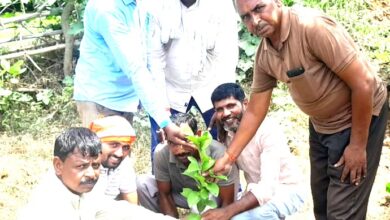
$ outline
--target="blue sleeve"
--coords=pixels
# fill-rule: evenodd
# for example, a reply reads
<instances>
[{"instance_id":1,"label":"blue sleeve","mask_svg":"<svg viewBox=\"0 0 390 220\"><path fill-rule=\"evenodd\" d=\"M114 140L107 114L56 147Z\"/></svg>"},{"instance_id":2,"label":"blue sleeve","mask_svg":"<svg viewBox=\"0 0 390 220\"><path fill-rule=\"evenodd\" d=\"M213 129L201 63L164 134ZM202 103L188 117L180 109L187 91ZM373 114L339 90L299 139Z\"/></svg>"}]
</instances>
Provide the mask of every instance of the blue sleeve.
<instances>
[{"instance_id":1,"label":"blue sleeve","mask_svg":"<svg viewBox=\"0 0 390 220\"><path fill-rule=\"evenodd\" d=\"M127 11L118 10L114 12L107 10L103 10L96 18L97 28L103 37L105 42L109 48L117 64L127 76L131 79L133 87L147 112L154 118L159 125L170 123L169 113L166 109L168 108L159 96L161 93L158 89L152 76L147 67L146 58L146 40L140 24L140 19L137 18L137 10L133 7L129 6L124 9L122 9ZM128 10L132 10L134 11L129 13Z\"/></svg>"}]
</instances>

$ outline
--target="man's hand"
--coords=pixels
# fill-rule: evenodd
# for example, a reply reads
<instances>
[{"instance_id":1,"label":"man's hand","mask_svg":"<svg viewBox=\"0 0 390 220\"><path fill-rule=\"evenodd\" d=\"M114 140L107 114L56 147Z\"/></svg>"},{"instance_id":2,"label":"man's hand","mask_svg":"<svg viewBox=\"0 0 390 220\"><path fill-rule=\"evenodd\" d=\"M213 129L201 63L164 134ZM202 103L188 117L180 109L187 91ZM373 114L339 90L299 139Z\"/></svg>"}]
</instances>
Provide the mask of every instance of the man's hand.
<instances>
[{"instance_id":1,"label":"man's hand","mask_svg":"<svg viewBox=\"0 0 390 220\"><path fill-rule=\"evenodd\" d=\"M229 173L232 167L232 164L234 164L230 161L228 153L225 152L224 156L216 160L215 164L213 168L213 171L215 175L223 175Z\"/></svg>"},{"instance_id":2,"label":"man's hand","mask_svg":"<svg viewBox=\"0 0 390 220\"><path fill-rule=\"evenodd\" d=\"M223 220L228 220L232 217L229 213L225 208L216 208L218 209L213 209L209 210L202 214L202 216L201 220L216 220L214 219Z\"/></svg>"},{"instance_id":3,"label":"man's hand","mask_svg":"<svg viewBox=\"0 0 390 220\"><path fill-rule=\"evenodd\" d=\"M209 124L207 128L208 131L211 131L214 126L215 126L217 118L216 116L216 112L215 111L211 118Z\"/></svg>"},{"instance_id":4,"label":"man's hand","mask_svg":"<svg viewBox=\"0 0 390 220\"><path fill-rule=\"evenodd\" d=\"M340 159L340 160L333 166L338 167L344 164L344 166L341 177L341 182L344 182L348 176L349 174L351 184L359 185L363 177L364 178L365 178L367 171L367 163L366 152L365 148L359 146L349 145L345 148L345 149L343 154Z\"/></svg>"},{"instance_id":5,"label":"man's hand","mask_svg":"<svg viewBox=\"0 0 390 220\"><path fill-rule=\"evenodd\" d=\"M171 123L163 129L165 132L166 136L166 140L174 143L180 145L191 146L187 141L187 140L183 132L181 132L180 128L176 125L173 123Z\"/></svg>"}]
</instances>

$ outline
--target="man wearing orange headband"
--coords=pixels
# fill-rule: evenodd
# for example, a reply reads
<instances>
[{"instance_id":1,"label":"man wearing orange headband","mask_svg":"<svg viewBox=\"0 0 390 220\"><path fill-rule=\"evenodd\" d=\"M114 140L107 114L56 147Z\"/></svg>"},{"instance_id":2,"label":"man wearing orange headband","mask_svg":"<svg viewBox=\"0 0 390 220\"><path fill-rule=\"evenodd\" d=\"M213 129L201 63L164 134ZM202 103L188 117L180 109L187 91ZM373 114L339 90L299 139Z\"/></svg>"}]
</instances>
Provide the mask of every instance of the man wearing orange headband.
<instances>
[{"instance_id":1,"label":"man wearing orange headband","mask_svg":"<svg viewBox=\"0 0 390 220\"><path fill-rule=\"evenodd\" d=\"M126 200L131 203L136 204L138 203L138 199L136 189L136 175L132 164L129 157L128 157L131 151L131 144L136 140L135 132L130 123L124 118L120 116L107 116L109 117L100 118L93 121L90 126L90 129L95 132L102 142L102 156L100 172L100 177L93 191L98 193L102 192L107 196L113 199L120 200Z\"/></svg>"}]
</instances>

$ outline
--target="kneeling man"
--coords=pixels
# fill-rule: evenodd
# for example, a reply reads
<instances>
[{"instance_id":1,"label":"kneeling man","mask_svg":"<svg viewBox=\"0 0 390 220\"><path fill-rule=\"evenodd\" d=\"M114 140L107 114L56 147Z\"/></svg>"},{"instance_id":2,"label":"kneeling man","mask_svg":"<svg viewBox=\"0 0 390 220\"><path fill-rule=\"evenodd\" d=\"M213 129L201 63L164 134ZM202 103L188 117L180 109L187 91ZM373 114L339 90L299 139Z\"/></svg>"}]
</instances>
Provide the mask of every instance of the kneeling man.
<instances>
[{"instance_id":1,"label":"kneeling man","mask_svg":"<svg viewBox=\"0 0 390 220\"><path fill-rule=\"evenodd\" d=\"M169 142L166 144L162 144L156 148L154 155L154 177L145 175L138 178L137 183L137 188L140 204L145 207L153 211L158 212L178 218L177 206L183 208L189 208L185 197L181 195L183 188L190 188L194 190L198 190L195 180L182 174L187 168L189 164L188 156L193 156L199 158L198 150L194 147L178 145ZM219 207L225 207L234 201L238 182L238 169L234 165L226 181L220 181L218 184L220 188L219 196L216 199ZM189 114L180 113L173 116L173 122L177 125L186 124L190 127L194 134L197 133L197 121ZM216 141L212 141L209 147L209 156L215 159L222 157L225 151L225 147L220 143Z\"/></svg>"},{"instance_id":2,"label":"kneeling man","mask_svg":"<svg viewBox=\"0 0 390 220\"><path fill-rule=\"evenodd\" d=\"M202 220L225 219L259 219L283 219L287 216L297 211L304 204L304 190L302 186L302 178L282 132L275 122L268 118L264 120L254 136L237 159L236 163L243 172L247 183L247 191L242 198L226 207L218 209L210 210L203 214ZM227 145L229 145L237 130L248 101L245 97L245 93L239 85L234 83L226 83L219 86L213 91L211 99L216 113L215 117L218 133L218 139Z\"/></svg>"}]
</instances>

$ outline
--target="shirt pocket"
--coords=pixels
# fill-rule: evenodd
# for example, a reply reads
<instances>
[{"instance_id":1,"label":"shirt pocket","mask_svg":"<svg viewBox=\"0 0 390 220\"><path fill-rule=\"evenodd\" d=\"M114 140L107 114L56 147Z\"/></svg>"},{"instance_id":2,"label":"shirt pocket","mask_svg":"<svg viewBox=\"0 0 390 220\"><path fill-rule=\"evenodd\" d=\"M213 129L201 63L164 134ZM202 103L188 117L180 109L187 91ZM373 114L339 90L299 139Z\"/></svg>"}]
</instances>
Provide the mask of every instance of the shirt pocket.
<instances>
[{"instance_id":1,"label":"shirt pocket","mask_svg":"<svg viewBox=\"0 0 390 220\"><path fill-rule=\"evenodd\" d=\"M308 104L313 103L319 99L320 95L318 92L318 88L315 87L317 87L315 81L311 75L306 72L305 72L297 76L291 77L290 77L287 84L290 92L293 99L298 105L303 104Z\"/></svg>"}]
</instances>

